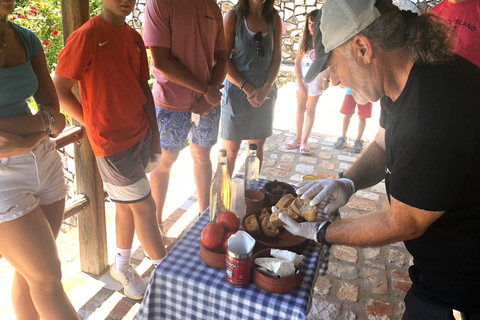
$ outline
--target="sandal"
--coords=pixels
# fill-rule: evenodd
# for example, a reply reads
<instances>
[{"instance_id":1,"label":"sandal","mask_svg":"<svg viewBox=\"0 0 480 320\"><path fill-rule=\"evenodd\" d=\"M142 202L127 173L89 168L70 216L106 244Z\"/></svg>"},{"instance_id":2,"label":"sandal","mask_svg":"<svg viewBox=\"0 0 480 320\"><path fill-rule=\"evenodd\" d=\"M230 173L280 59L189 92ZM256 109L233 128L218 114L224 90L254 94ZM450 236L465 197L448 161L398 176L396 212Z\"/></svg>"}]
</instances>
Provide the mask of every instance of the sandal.
<instances>
[{"instance_id":1,"label":"sandal","mask_svg":"<svg viewBox=\"0 0 480 320\"><path fill-rule=\"evenodd\" d=\"M334 143L334 148L337 149L338 149L342 148L345 144L345 139L343 137L339 137L335 144Z\"/></svg>"},{"instance_id":2,"label":"sandal","mask_svg":"<svg viewBox=\"0 0 480 320\"><path fill-rule=\"evenodd\" d=\"M356 153L361 153L361 152L363 148L363 141L361 140L355 140L354 145L352 149L353 152Z\"/></svg>"},{"instance_id":3,"label":"sandal","mask_svg":"<svg viewBox=\"0 0 480 320\"><path fill-rule=\"evenodd\" d=\"M311 155L313 153L308 146L309 145L303 144L302 144L299 151L300 151L301 154L306 155Z\"/></svg>"},{"instance_id":4,"label":"sandal","mask_svg":"<svg viewBox=\"0 0 480 320\"><path fill-rule=\"evenodd\" d=\"M285 148L288 149L294 149L299 147L300 145L300 143L298 143L294 140L293 140L289 141L289 142L285 144Z\"/></svg>"}]
</instances>

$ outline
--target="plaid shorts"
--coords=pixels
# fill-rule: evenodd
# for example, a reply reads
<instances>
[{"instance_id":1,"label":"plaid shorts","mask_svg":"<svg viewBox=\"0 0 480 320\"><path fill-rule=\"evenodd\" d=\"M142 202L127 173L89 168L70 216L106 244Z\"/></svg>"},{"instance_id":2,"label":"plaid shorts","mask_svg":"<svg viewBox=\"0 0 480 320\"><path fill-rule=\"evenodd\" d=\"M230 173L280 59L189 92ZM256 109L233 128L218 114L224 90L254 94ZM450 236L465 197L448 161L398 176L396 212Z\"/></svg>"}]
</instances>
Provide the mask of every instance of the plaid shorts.
<instances>
[{"instance_id":1,"label":"plaid shorts","mask_svg":"<svg viewBox=\"0 0 480 320\"><path fill-rule=\"evenodd\" d=\"M156 115L160 136L162 149L169 151L176 152L181 151L185 145L187 136L191 142L198 146L208 148L216 144L218 137L219 122L221 113L220 106L213 108L208 115L200 119L198 126L191 122L191 112L177 112L164 109L156 106Z\"/></svg>"}]
</instances>

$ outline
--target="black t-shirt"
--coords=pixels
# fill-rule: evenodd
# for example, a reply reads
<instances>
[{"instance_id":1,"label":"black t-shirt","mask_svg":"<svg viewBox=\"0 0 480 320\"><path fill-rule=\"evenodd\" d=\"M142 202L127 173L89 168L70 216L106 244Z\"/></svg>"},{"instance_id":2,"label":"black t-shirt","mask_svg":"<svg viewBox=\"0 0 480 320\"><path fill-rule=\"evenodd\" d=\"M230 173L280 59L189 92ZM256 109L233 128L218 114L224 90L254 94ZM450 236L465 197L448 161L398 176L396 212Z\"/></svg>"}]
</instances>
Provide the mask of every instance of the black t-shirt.
<instances>
[{"instance_id":1,"label":"black t-shirt","mask_svg":"<svg viewBox=\"0 0 480 320\"><path fill-rule=\"evenodd\" d=\"M414 264L409 271L414 283L413 290L425 298L438 303L444 303L460 310L480 311L480 92L480 68L459 56L455 61L435 66L414 64L404 90L394 103L389 97L382 98L381 126L385 129L386 155L386 181L387 193L396 199L413 207L429 211L446 211L443 215L429 227L422 236L404 243L414 258Z\"/></svg>"}]
</instances>

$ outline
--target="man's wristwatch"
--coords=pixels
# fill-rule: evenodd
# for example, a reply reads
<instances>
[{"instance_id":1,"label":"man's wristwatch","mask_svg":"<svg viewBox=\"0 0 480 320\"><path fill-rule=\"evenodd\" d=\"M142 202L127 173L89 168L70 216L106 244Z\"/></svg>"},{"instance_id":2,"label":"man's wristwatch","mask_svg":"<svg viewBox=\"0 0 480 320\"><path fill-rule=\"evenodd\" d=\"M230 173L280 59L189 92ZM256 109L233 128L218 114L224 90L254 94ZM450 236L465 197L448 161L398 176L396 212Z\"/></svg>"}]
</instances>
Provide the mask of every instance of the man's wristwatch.
<instances>
[{"instance_id":1,"label":"man's wristwatch","mask_svg":"<svg viewBox=\"0 0 480 320\"><path fill-rule=\"evenodd\" d=\"M328 242L326 240L325 236L327 227L331 224L331 221L325 220L318 224L316 228L316 242L320 242L325 245L327 246L331 246L332 245Z\"/></svg>"}]
</instances>

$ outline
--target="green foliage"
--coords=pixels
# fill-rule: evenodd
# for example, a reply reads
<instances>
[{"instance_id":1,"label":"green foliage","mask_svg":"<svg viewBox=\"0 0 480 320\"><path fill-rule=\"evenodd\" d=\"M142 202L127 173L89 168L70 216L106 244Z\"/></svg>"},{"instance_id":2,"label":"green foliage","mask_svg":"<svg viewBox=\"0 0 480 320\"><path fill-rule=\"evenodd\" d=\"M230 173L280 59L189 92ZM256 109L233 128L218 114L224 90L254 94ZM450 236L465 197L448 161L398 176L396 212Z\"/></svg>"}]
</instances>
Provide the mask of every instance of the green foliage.
<instances>
[{"instance_id":1,"label":"green foliage","mask_svg":"<svg viewBox=\"0 0 480 320\"><path fill-rule=\"evenodd\" d=\"M102 0L90 0L90 16L99 15L103 9Z\"/></svg>"},{"instance_id":2,"label":"green foliage","mask_svg":"<svg viewBox=\"0 0 480 320\"><path fill-rule=\"evenodd\" d=\"M35 2L30 0L16 0L17 7L10 17L11 21L32 31L37 35L41 42L45 53L48 67L50 72L54 72L56 66L58 54L63 47L63 40L61 8L61 0L47 0ZM102 10L102 0L90 0L90 12L91 16L99 14Z\"/></svg>"},{"instance_id":3,"label":"green foliage","mask_svg":"<svg viewBox=\"0 0 480 320\"><path fill-rule=\"evenodd\" d=\"M57 55L63 46L62 27L61 18L60 1L51 0L49 1L41 1L32 5L27 4L30 1L17 1L17 4L28 2L26 5L17 7L10 17L11 21L34 32L40 40L44 49L49 70L53 72L55 68L57 60Z\"/></svg>"}]
</instances>

